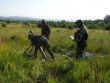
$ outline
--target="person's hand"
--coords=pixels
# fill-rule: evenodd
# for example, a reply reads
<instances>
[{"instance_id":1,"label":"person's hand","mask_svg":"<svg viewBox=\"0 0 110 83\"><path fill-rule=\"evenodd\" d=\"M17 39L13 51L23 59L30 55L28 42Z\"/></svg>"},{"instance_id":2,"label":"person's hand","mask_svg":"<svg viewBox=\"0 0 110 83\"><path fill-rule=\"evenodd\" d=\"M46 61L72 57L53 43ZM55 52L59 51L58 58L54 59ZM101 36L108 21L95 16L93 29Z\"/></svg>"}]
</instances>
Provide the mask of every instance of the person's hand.
<instances>
[{"instance_id":1,"label":"person's hand","mask_svg":"<svg viewBox=\"0 0 110 83\"><path fill-rule=\"evenodd\" d=\"M74 37L75 36L70 36L73 41L75 40Z\"/></svg>"}]
</instances>

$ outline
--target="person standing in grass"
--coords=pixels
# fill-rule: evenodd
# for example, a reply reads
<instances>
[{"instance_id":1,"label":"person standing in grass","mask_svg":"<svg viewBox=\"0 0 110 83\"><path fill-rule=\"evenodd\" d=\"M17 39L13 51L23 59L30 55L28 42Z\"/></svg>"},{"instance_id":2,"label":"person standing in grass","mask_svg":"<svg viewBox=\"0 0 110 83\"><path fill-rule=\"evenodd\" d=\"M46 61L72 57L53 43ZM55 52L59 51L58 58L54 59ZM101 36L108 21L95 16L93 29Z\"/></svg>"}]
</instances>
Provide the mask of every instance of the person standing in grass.
<instances>
[{"instance_id":1,"label":"person standing in grass","mask_svg":"<svg viewBox=\"0 0 110 83\"><path fill-rule=\"evenodd\" d=\"M75 32L74 39L76 41L77 45L76 55L76 59L81 59L82 58L83 59L84 50L87 45L88 33L86 27L83 22L82 20L77 20L75 23L79 29Z\"/></svg>"},{"instance_id":2,"label":"person standing in grass","mask_svg":"<svg viewBox=\"0 0 110 83\"><path fill-rule=\"evenodd\" d=\"M45 20L41 20L40 24L38 25L41 29L41 35L45 37L49 40L50 34L51 32L50 27L46 22ZM43 51L45 51L45 49L47 48L43 47Z\"/></svg>"},{"instance_id":3,"label":"person standing in grass","mask_svg":"<svg viewBox=\"0 0 110 83\"><path fill-rule=\"evenodd\" d=\"M41 29L41 35L45 36L49 41L49 37L51 32L50 27L46 22L45 20L41 20L41 24L40 22L39 26Z\"/></svg>"}]
</instances>

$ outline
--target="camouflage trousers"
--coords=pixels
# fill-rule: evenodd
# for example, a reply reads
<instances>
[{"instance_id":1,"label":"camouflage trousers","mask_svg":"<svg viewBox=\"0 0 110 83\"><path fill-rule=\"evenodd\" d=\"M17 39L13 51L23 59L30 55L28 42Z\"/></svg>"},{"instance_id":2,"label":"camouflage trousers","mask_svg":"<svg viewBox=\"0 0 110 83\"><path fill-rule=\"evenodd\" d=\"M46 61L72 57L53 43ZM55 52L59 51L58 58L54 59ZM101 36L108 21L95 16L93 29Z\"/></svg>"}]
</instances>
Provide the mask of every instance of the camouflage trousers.
<instances>
[{"instance_id":1,"label":"camouflage trousers","mask_svg":"<svg viewBox=\"0 0 110 83\"><path fill-rule=\"evenodd\" d=\"M76 59L83 59L84 52L85 46L86 48L87 42L85 41L81 41L83 42L77 42L77 46L76 55Z\"/></svg>"}]
</instances>

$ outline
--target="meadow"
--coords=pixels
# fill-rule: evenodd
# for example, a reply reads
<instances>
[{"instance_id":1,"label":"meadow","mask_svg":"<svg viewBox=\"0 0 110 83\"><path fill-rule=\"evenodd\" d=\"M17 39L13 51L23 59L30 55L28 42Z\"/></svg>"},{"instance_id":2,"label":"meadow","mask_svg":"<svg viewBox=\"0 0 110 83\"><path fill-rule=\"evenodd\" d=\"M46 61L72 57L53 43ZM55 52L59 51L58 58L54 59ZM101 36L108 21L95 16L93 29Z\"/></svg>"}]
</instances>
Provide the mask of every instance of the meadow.
<instances>
[{"instance_id":1,"label":"meadow","mask_svg":"<svg viewBox=\"0 0 110 83\"><path fill-rule=\"evenodd\" d=\"M29 60L23 58L23 53L24 51L30 44L27 38L28 32L29 32L29 28L20 24L9 24L5 27L0 26L0 83L109 83L110 81L110 38L110 34L108 31L102 30L96 30L92 29L88 30L89 35L88 44L85 50L87 52L91 53L93 56L85 58L84 60L76 60L75 58L76 44L75 42L71 40L70 36L73 35L76 30L77 29L69 30L71 29L57 28L51 28L52 32L50 38L50 44L55 55L56 59L56 61L52 61L42 62L42 57L39 51L37 59ZM40 33L40 29L38 27L34 27L30 29L37 35L41 34ZM67 54L70 50L71 52L71 53L67 55ZM47 53L48 59L49 57Z\"/></svg>"}]
</instances>

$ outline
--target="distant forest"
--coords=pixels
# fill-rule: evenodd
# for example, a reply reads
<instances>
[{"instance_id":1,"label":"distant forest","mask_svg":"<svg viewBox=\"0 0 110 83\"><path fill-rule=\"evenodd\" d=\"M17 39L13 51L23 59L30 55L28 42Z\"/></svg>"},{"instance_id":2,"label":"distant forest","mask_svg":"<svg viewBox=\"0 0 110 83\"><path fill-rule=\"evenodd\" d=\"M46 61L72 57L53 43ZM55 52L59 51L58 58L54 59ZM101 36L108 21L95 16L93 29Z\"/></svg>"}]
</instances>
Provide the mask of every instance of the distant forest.
<instances>
[{"instance_id":1,"label":"distant forest","mask_svg":"<svg viewBox=\"0 0 110 83\"><path fill-rule=\"evenodd\" d=\"M110 15L106 15L104 18L104 19L90 20L83 20L85 24L87 27L87 28L92 29L101 29L110 30ZM29 19L25 20L19 20L13 19L15 20L11 19L0 19L0 24L4 27L6 27L7 24L14 23L20 23L24 25L25 26L35 27L39 25L38 24L40 23L40 20L34 20L36 19L29 20L31 19L27 20ZM49 27L60 28L66 28L71 29L76 28L75 23L73 22L71 22L63 20L61 21L47 21L47 23L51 26Z\"/></svg>"}]
</instances>

